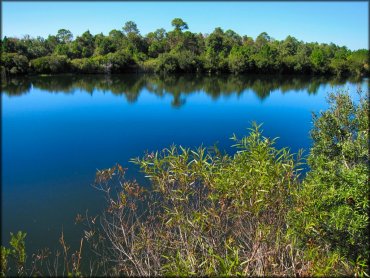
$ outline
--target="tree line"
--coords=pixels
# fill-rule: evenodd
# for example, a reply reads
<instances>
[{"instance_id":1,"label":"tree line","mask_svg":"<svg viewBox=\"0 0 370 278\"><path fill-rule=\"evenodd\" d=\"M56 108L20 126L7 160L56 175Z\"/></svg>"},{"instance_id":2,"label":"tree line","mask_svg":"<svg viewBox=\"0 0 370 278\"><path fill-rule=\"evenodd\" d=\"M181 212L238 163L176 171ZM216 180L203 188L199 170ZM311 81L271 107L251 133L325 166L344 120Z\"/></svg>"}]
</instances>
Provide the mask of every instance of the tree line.
<instances>
[{"instance_id":1,"label":"tree line","mask_svg":"<svg viewBox=\"0 0 370 278\"><path fill-rule=\"evenodd\" d=\"M290 36L282 40L276 40L264 32L259 35L255 39L246 35L242 36L231 30L224 30L218 26L211 34L193 33L189 31L188 24L178 17L172 20L173 30L169 31L161 28L142 36L135 22L131 21L126 22L121 30L113 29L107 36L102 33L94 35L87 31L81 35L74 38L70 30L60 29L56 35L50 35L45 39L41 37L33 38L27 35L22 38L4 37L1 41L1 68L2 74L10 75L31 73L36 74L50 74L71 72L78 73L98 73L149 72L172 73L176 72L239 73L294 73L328 75L365 75L369 73L368 57L369 53L367 49L361 49L353 51L344 46L316 42L306 43Z\"/></svg>"}]
</instances>

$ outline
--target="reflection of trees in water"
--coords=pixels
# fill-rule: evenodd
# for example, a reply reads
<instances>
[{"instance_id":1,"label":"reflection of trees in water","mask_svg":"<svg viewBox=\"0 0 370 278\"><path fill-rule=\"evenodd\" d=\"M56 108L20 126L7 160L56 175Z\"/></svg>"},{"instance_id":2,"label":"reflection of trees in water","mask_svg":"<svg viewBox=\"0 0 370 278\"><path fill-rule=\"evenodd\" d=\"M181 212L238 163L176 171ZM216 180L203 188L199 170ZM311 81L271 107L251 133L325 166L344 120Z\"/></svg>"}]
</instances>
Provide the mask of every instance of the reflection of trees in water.
<instances>
[{"instance_id":1,"label":"reflection of trees in water","mask_svg":"<svg viewBox=\"0 0 370 278\"><path fill-rule=\"evenodd\" d=\"M28 80L23 78L9 78L6 83L2 83L1 86L1 91L5 93L10 96L16 96L25 94L29 92L30 92L31 87L32 83Z\"/></svg>"},{"instance_id":2,"label":"reflection of trees in water","mask_svg":"<svg viewBox=\"0 0 370 278\"><path fill-rule=\"evenodd\" d=\"M309 94L316 94L320 86L325 84L336 85L343 85L347 81L354 83L362 81L356 78L348 79L342 79L308 76L264 75L223 75L219 76L197 75L167 75L163 76L142 74L144 75L126 74L128 75L69 75L47 76L34 76L13 78L2 86L2 91L9 95L19 95L29 92L32 85L36 88L48 91L54 93L63 93L70 94L79 89L93 95L96 90L118 95L125 95L127 101L131 103L136 102L140 94L144 89L158 96L172 95L173 99L171 103L175 107L179 107L185 104L187 96L195 93L204 92L215 100L222 96L241 95L247 91L251 91L258 96L259 99L263 100L269 96L272 91L278 90L284 93L292 90L297 91L305 91Z\"/></svg>"}]
</instances>

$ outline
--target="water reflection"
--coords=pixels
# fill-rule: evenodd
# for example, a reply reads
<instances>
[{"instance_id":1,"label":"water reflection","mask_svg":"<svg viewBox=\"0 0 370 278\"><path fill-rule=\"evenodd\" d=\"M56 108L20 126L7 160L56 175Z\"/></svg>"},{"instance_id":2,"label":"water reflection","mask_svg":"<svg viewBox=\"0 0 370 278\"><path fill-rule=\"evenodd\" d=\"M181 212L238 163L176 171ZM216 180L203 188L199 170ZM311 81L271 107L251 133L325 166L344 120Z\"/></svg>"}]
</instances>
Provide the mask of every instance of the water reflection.
<instances>
[{"instance_id":1,"label":"water reflection","mask_svg":"<svg viewBox=\"0 0 370 278\"><path fill-rule=\"evenodd\" d=\"M186 97L191 94L201 91L205 93L215 100L223 96L240 95L247 91L251 91L261 100L266 99L272 91L279 90L283 93L292 90L296 91L303 90L310 94L316 94L320 86L325 84L334 85L343 85L348 81L352 83L356 83L361 80L356 78L349 79L343 79L323 77L305 76L259 75L237 76L232 75L222 76L188 75L172 75L168 76L148 75L60 75L56 76L42 76L14 77L8 80L2 86L2 92L10 96L17 96L29 93L32 87L44 90L50 93L61 93L72 94L77 88L92 95L98 90L105 92L109 92L115 95L124 95L128 103L132 103L136 102L141 92L145 90L158 96L171 95L173 99L171 103L173 107L180 107L186 103Z\"/></svg>"}]
</instances>

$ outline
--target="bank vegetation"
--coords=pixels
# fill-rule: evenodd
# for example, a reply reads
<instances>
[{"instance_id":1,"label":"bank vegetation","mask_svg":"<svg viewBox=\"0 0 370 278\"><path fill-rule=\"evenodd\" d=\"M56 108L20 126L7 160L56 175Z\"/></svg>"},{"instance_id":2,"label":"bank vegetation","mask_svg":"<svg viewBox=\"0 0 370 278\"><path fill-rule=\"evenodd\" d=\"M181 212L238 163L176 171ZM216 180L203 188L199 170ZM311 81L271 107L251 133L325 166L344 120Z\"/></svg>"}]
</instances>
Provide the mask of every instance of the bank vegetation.
<instances>
[{"instance_id":1,"label":"bank vegetation","mask_svg":"<svg viewBox=\"0 0 370 278\"><path fill-rule=\"evenodd\" d=\"M19 74L94 73L151 72L168 73L180 72L235 73L293 73L323 75L367 75L369 71L369 52L365 49L353 50L331 43L303 42L290 35L283 40L278 40L263 32L255 38L245 35L240 35L232 30L224 30L218 26L211 34L194 33L188 30L188 24L178 17L172 20L173 30L158 29L143 36L134 22L130 21L126 22L122 28L111 30L107 36L102 33L94 35L87 31L75 38L69 30L61 29L54 35L49 35L46 39L41 37L33 38L27 35L22 38L4 37L1 41L1 71L3 76Z\"/></svg>"}]
</instances>

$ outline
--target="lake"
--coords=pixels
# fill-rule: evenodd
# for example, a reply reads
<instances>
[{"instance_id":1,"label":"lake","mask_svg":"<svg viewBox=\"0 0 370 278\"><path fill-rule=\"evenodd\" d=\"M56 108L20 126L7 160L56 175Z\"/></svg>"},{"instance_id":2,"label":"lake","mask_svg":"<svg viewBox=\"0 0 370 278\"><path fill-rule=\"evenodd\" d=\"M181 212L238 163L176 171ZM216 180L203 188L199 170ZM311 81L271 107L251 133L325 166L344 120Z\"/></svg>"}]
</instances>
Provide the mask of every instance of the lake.
<instances>
[{"instance_id":1,"label":"lake","mask_svg":"<svg viewBox=\"0 0 370 278\"><path fill-rule=\"evenodd\" d=\"M128 168L128 178L136 178L145 184L144 178L129 161L133 157L142 156L146 150L151 151L160 150L174 143L189 147L218 145L220 149L233 153L231 137L234 133L240 137L246 134L251 122L263 123L264 136L279 137L276 147L289 147L293 153L302 148L307 151L311 144L309 132L312 126L311 114L327 108L326 97L328 92L346 87L356 98L357 87L368 90L368 80L345 80L298 76L191 76L119 75L102 76L98 75L67 75L63 76L36 76L10 79L2 89L2 219L1 228L3 244L9 240L9 232L27 231L26 247L28 255L40 248L57 246L62 230L68 243L74 248L83 234L82 226L74 224L77 213L84 214L87 209L90 215L98 214L105 205L104 195L91 186L94 180L96 170L111 167L117 162Z\"/></svg>"}]
</instances>

